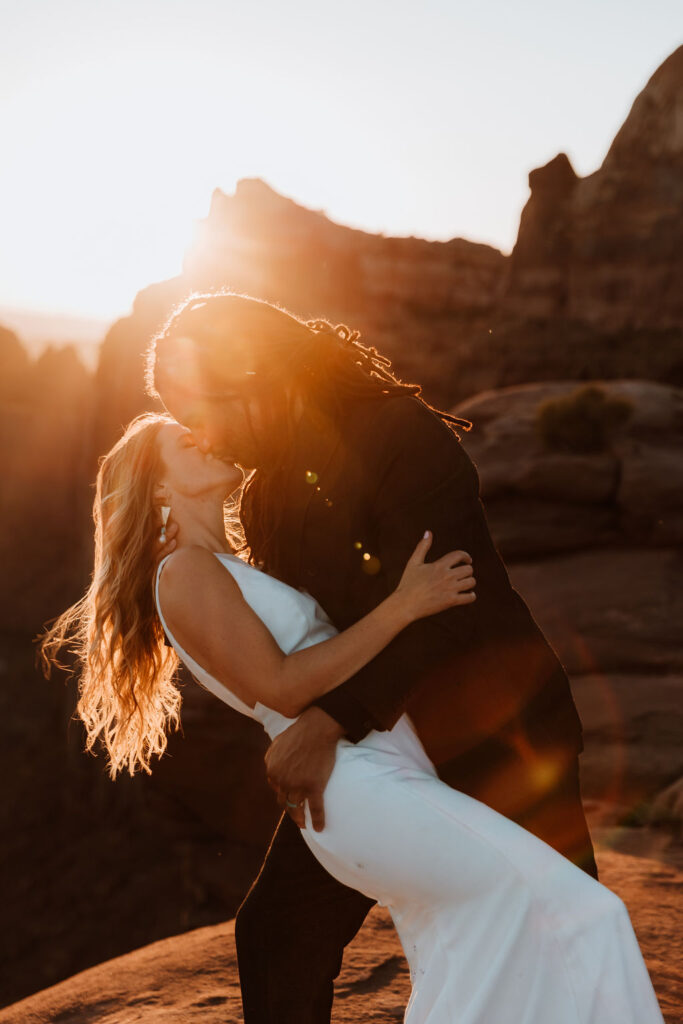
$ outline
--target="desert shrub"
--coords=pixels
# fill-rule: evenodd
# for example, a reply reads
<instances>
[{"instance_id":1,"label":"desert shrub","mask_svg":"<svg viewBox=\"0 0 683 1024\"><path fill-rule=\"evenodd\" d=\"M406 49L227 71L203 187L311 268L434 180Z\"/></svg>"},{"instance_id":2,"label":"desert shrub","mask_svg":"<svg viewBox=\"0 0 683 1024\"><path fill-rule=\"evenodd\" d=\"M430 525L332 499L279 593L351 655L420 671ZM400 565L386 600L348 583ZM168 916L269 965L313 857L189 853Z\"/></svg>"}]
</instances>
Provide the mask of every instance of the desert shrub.
<instances>
[{"instance_id":1,"label":"desert shrub","mask_svg":"<svg viewBox=\"0 0 683 1024\"><path fill-rule=\"evenodd\" d=\"M558 398L547 399L539 404L536 417L536 429L546 447L554 450L587 453L606 450L614 433L630 416L633 410L633 402L626 398L608 395L599 385L590 384L579 387L569 394Z\"/></svg>"}]
</instances>

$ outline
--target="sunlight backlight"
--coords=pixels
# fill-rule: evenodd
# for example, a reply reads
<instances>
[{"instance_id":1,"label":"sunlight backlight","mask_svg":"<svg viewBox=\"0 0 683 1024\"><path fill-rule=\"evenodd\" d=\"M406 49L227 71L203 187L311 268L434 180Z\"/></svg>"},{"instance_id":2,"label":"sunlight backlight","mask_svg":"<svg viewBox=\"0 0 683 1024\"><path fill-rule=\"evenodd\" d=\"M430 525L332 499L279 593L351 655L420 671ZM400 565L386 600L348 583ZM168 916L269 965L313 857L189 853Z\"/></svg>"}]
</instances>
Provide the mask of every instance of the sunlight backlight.
<instances>
[{"instance_id":1,"label":"sunlight backlight","mask_svg":"<svg viewBox=\"0 0 683 1024\"><path fill-rule=\"evenodd\" d=\"M646 10L609 0L598 9L581 0L558 32L556 15L538 0L514 10L497 0L480 8L431 0L417 8L350 1L343 9L322 7L309 0L283 8L270 0L260 5L119 0L118 5L90 5L81 0L52 5L27 0L6 18L0 45L0 128L3 145L3 188L0 193L0 304L111 316L127 311L141 287L178 274L197 219L206 216L214 188L231 193L240 177L261 177L279 192L342 223L391 234L445 239L458 236L492 244L508 253L514 243L529 170L565 150L580 175L595 170L646 79L676 45L677 4L658 0ZM614 44L614 18L619 18L619 47Z\"/></svg>"}]
</instances>

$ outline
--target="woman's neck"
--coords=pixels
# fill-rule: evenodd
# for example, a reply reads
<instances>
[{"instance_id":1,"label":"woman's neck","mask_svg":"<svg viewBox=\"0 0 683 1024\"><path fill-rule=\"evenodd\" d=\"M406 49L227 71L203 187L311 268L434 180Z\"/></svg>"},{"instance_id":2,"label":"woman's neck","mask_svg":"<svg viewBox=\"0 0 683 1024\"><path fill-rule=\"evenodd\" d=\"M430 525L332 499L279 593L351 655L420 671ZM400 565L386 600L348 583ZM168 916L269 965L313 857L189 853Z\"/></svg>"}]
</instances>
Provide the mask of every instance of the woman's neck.
<instances>
[{"instance_id":1,"label":"woman's neck","mask_svg":"<svg viewBox=\"0 0 683 1024\"><path fill-rule=\"evenodd\" d=\"M194 498L189 504L177 499L172 506L171 516L178 526L177 548L193 546L203 547L213 552L230 552L232 548L227 539L222 504L217 508L215 501L203 503Z\"/></svg>"}]
</instances>

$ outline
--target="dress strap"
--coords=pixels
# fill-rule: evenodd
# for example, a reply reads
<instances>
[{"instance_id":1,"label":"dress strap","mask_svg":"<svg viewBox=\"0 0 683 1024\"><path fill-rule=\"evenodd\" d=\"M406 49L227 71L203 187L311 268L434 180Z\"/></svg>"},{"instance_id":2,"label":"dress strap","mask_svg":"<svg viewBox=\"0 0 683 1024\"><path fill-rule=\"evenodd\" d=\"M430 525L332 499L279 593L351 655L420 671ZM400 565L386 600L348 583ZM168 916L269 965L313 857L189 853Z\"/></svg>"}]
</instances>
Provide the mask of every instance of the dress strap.
<instances>
[{"instance_id":1,"label":"dress strap","mask_svg":"<svg viewBox=\"0 0 683 1024\"><path fill-rule=\"evenodd\" d=\"M155 604L158 616L164 632L164 642L165 646L173 649L173 645L171 641L171 637L160 609L159 592L159 583L162 570L166 562L170 557L170 553L162 559L157 568L155 579Z\"/></svg>"}]
</instances>

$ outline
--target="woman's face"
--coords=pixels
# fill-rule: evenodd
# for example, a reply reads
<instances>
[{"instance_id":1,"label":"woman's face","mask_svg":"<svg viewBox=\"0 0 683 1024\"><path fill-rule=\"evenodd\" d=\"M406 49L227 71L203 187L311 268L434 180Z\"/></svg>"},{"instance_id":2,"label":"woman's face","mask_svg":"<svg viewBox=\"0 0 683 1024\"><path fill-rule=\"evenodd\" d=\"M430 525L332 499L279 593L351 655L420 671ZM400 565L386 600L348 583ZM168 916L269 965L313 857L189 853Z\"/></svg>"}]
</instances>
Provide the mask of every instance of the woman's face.
<instances>
[{"instance_id":1,"label":"woman's face","mask_svg":"<svg viewBox=\"0 0 683 1024\"><path fill-rule=\"evenodd\" d=\"M218 458L211 453L205 453L199 449L190 431L185 427L177 423L162 425L158 434L158 444L163 467L163 478L159 483L173 493L189 497L208 496L215 493L217 499L224 500L239 487L243 479L243 472L232 462Z\"/></svg>"}]
</instances>

